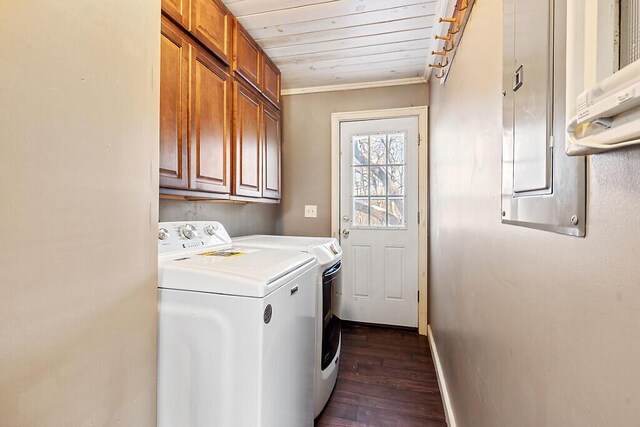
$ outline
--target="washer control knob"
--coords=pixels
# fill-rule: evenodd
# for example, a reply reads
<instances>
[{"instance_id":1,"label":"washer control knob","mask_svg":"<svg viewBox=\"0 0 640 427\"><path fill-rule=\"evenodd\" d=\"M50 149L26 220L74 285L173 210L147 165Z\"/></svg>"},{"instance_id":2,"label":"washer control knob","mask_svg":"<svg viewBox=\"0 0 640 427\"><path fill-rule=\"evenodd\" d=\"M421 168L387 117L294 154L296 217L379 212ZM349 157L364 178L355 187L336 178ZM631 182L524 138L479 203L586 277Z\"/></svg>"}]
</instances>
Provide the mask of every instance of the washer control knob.
<instances>
[{"instance_id":1,"label":"washer control knob","mask_svg":"<svg viewBox=\"0 0 640 427\"><path fill-rule=\"evenodd\" d=\"M190 224L185 224L180 227L180 231L183 237L190 240L196 237L197 233L196 232L196 228L194 225Z\"/></svg>"},{"instance_id":2,"label":"washer control knob","mask_svg":"<svg viewBox=\"0 0 640 427\"><path fill-rule=\"evenodd\" d=\"M208 225L204 227L204 230L207 235L211 236L215 235L215 234L217 230L217 226L213 225Z\"/></svg>"},{"instance_id":3,"label":"washer control knob","mask_svg":"<svg viewBox=\"0 0 640 427\"><path fill-rule=\"evenodd\" d=\"M164 240L168 238L169 236L169 231L165 228L160 228L158 232L158 239L160 240Z\"/></svg>"}]
</instances>

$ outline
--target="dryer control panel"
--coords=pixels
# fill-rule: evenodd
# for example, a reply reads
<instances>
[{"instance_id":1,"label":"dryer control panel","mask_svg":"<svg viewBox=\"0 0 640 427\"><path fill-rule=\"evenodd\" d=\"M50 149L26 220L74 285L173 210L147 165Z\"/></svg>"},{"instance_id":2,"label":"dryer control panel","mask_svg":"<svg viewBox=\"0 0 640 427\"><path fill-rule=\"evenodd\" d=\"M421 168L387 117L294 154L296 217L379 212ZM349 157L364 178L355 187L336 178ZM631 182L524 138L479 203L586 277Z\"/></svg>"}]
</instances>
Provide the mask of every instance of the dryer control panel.
<instances>
[{"instance_id":1,"label":"dryer control panel","mask_svg":"<svg viewBox=\"0 0 640 427\"><path fill-rule=\"evenodd\" d=\"M158 236L158 251L160 254L170 252L193 248L216 245L231 244L231 239L223 225L215 221L190 221L188 222L163 222L159 223Z\"/></svg>"}]
</instances>

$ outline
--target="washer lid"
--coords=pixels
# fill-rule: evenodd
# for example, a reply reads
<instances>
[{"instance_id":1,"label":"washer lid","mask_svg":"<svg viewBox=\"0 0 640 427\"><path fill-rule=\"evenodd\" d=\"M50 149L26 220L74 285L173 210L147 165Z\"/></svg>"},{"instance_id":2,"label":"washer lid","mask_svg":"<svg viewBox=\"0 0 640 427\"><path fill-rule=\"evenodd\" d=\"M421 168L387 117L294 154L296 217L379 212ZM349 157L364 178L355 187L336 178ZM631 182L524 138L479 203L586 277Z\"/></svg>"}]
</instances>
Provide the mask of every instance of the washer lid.
<instances>
[{"instance_id":1,"label":"washer lid","mask_svg":"<svg viewBox=\"0 0 640 427\"><path fill-rule=\"evenodd\" d=\"M291 250L237 248L233 247L225 249L206 249L191 255L184 256L176 255L176 258L161 264L159 271L158 285L160 288L254 297L264 297L288 281L290 274L294 274L298 269L315 263L314 258L308 254Z\"/></svg>"},{"instance_id":2,"label":"washer lid","mask_svg":"<svg viewBox=\"0 0 640 427\"><path fill-rule=\"evenodd\" d=\"M253 235L233 238L234 245L258 248L266 248L289 249L309 253L317 257L319 264L324 265L336 262L341 258L342 250L336 238L316 237L282 236L267 235Z\"/></svg>"}]
</instances>

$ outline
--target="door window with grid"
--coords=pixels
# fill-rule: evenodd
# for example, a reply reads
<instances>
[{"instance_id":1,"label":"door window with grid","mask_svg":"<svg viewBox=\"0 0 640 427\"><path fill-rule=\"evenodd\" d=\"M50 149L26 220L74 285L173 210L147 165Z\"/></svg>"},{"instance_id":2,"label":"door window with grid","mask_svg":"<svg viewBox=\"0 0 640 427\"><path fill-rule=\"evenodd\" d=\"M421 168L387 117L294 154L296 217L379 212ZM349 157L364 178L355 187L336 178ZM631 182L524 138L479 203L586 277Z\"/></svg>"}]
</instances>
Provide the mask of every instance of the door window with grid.
<instances>
[{"instance_id":1,"label":"door window with grid","mask_svg":"<svg viewBox=\"0 0 640 427\"><path fill-rule=\"evenodd\" d=\"M406 228L405 209L405 166L406 132L396 131L382 133L353 135L351 139L353 151L351 172L352 190L352 228Z\"/></svg>"}]
</instances>

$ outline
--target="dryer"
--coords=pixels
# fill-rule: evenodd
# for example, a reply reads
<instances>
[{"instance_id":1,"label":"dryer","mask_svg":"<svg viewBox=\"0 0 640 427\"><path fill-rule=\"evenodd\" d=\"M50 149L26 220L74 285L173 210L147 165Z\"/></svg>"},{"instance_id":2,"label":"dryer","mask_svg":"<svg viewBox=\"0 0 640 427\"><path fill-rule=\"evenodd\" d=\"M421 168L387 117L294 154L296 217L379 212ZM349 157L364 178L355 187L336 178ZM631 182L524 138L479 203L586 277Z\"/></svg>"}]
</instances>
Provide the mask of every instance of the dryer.
<instances>
[{"instance_id":1,"label":"dryer","mask_svg":"<svg viewBox=\"0 0 640 427\"><path fill-rule=\"evenodd\" d=\"M341 345L341 335L340 306L342 291L342 284L341 261L342 250L337 240L333 238L260 235L232 238L234 245L241 247L266 248L273 248L293 250L312 255L316 258L318 265L316 276L317 297L316 316L316 343L314 369L314 386L315 390L314 407L314 417L318 416L326 404L335 386L338 374Z\"/></svg>"},{"instance_id":2,"label":"dryer","mask_svg":"<svg viewBox=\"0 0 640 427\"><path fill-rule=\"evenodd\" d=\"M158 425L162 427L185 426L283 426L296 427L313 425L314 343L316 294L315 283L317 269L314 257L299 251L262 248L235 248L222 224L216 222L160 223L158 247L159 251L158 287L159 305L158 346Z\"/></svg>"}]
</instances>

